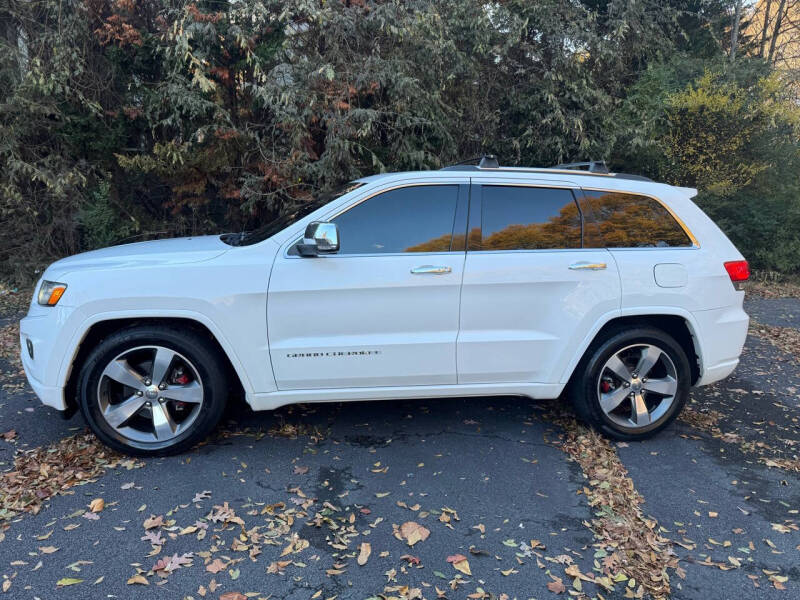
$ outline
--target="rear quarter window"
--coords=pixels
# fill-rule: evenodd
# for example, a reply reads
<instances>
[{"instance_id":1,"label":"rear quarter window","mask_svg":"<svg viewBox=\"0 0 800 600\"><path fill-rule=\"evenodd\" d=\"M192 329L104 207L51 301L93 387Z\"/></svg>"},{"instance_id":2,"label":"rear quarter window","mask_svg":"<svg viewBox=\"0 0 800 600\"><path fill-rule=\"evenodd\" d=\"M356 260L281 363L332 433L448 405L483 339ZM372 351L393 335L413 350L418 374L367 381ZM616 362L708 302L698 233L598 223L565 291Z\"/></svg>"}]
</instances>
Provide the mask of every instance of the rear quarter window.
<instances>
[{"instance_id":1,"label":"rear quarter window","mask_svg":"<svg viewBox=\"0 0 800 600\"><path fill-rule=\"evenodd\" d=\"M581 204L584 220L584 247L593 248L691 247L693 243L686 232L667 209L655 198L643 195L621 192L584 190Z\"/></svg>"}]
</instances>

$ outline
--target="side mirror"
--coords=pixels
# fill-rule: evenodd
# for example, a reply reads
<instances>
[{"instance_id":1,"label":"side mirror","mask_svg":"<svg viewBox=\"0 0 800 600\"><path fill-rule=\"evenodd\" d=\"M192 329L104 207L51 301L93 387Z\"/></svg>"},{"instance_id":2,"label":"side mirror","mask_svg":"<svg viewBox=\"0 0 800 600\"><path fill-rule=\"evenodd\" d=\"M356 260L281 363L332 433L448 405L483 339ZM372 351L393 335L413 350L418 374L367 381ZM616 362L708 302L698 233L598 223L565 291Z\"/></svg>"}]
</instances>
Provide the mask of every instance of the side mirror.
<instances>
[{"instance_id":1,"label":"side mirror","mask_svg":"<svg viewBox=\"0 0 800 600\"><path fill-rule=\"evenodd\" d=\"M318 256L322 254L329 254L338 252L339 248L339 237L337 225L329 222L318 222L314 221L308 225L305 232L303 241L297 245L298 252L302 256L309 257Z\"/></svg>"}]
</instances>

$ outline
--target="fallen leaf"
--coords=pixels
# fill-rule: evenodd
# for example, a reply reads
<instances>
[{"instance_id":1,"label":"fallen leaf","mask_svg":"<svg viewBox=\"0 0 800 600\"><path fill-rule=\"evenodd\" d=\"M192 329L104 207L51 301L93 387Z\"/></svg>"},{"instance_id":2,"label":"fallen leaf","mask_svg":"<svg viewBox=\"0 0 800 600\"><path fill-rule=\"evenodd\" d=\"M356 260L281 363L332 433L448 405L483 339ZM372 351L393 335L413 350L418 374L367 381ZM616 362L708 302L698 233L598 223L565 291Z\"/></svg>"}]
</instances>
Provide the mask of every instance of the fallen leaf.
<instances>
[{"instance_id":1,"label":"fallen leaf","mask_svg":"<svg viewBox=\"0 0 800 600\"><path fill-rule=\"evenodd\" d=\"M143 525L145 529L152 529L156 527L162 526L164 524L163 520L163 516L152 516L152 515L144 521Z\"/></svg>"},{"instance_id":2,"label":"fallen leaf","mask_svg":"<svg viewBox=\"0 0 800 600\"><path fill-rule=\"evenodd\" d=\"M183 566L192 564L193 554L191 553L187 553L180 555L176 553L171 557L165 557L156 562L156 563L152 569L154 572L163 571L169 573Z\"/></svg>"},{"instance_id":3,"label":"fallen leaf","mask_svg":"<svg viewBox=\"0 0 800 600\"><path fill-rule=\"evenodd\" d=\"M82 579L72 578L62 578L57 581L57 587L63 587L70 586L82 583L83 581Z\"/></svg>"},{"instance_id":4,"label":"fallen leaf","mask_svg":"<svg viewBox=\"0 0 800 600\"><path fill-rule=\"evenodd\" d=\"M400 526L399 531L401 538L406 540L408 545L412 546L420 541L424 541L430 536L430 531L425 527L415 522L410 521L404 523Z\"/></svg>"},{"instance_id":5,"label":"fallen leaf","mask_svg":"<svg viewBox=\"0 0 800 600\"><path fill-rule=\"evenodd\" d=\"M452 564L455 569L467 575L472 575L468 561L465 556L460 554L455 554L447 557L446 561Z\"/></svg>"},{"instance_id":6,"label":"fallen leaf","mask_svg":"<svg viewBox=\"0 0 800 600\"><path fill-rule=\"evenodd\" d=\"M370 543L364 542L360 546L360 551L357 559L357 563L361 566L365 565L371 553L371 547Z\"/></svg>"},{"instance_id":7,"label":"fallen leaf","mask_svg":"<svg viewBox=\"0 0 800 600\"><path fill-rule=\"evenodd\" d=\"M95 498L89 503L89 508L91 512L96 513L101 512L104 508L105 504L103 498Z\"/></svg>"},{"instance_id":8,"label":"fallen leaf","mask_svg":"<svg viewBox=\"0 0 800 600\"><path fill-rule=\"evenodd\" d=\"M206 565L206 571L214 574L218 573L226 568L227 564L220 559L216 557L212 562Z\"/></svg>"},{"instance_id":9,"label":"fallen leaf","mask_svg":"<svg viewBox=\"0 0 800 600\"><path fill-rule=\"evenodd\" d=\"M211 491L206 490L196 494L191 502L196 503L206 499L209 499L211 495Z\"/></svg>"},{"instance_id":10,"label":"fallen leaf","mask_svg":"<svg viewBox=\"0 0 800 600\"><path fill-rule=\"evenodd\" d=\"M282 574L284 570L292 561L276 561L269 564L267 569L267 573L274 574Z\"/></svg>"},{"instance_id":11,"label":"fallen leaf","mask_svg":"<svg viewBox=\"0 0 800 600\"><path fill-rule=\"evenodd\" d=\"M149 581L145 577L140 574L136 574L127 580L127 585L132 585L136 584L143 585L149 585Z\"/></svg>"}]
</instances>

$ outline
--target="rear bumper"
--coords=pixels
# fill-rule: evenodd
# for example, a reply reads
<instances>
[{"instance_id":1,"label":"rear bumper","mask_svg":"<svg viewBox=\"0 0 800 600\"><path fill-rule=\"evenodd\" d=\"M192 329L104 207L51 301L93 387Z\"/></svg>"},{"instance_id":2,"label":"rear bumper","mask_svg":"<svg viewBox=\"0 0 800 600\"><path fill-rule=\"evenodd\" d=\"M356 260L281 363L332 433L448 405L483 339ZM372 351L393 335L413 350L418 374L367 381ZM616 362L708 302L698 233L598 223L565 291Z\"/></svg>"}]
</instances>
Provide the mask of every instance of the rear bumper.
<instances>
[{"instance_id":1,"label":"rear bumper","mask_svg":"<svg viewBox=\"0 0 800 600\"><path fill-rule=\"evenodd\" d=\"M711 384L727 377L735 370L739 363L739 358L725 363L718 364L708 368L704 369L701 377L695 385L699 386Z\"/></svg>"},{"instance_id":2,"label":"rear bumper","mask_svg":"<svg viewBox=\"0 0 800 600\"><path fill-rule=\"evenodd\" d=\"M695 385L701 386L710 384L729 376L737 366L747 335L749 324L749 317L739 305L724 308L693 312L692 314L699 330L697 333L702 343L700 378Z\"/></svg>"}]
</instances>

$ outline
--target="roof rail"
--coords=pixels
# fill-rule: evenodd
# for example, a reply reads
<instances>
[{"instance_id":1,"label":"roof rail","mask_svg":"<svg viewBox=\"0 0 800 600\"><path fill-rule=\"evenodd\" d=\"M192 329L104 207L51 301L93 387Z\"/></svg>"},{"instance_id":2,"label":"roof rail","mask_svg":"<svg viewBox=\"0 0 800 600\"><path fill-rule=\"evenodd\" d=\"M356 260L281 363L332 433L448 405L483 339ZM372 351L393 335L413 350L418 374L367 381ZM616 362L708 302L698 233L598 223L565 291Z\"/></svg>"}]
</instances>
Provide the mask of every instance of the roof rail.
<instances>
[{"instance_id":1,"label":"roof rail","mask_svg":"<svg viewBox=\"0 0 800 600\"><path fill-rule=\"evenodd\" d=\"M500 166L496 155L488 154L475 157L458 162L443 168L442 170L462 170L462 167L491 168L500 168Z\"/></svg>"},{"instance_id":2,"label":"roof rail","mask_svg":"<svg viewBox=\"0 0 800 600\"><path fill-rule=\"evenodd\" d=\"M590 161L559 164L551 167L501 167L495 155L484 155L480 157L475 157L443 168L440 170L459 171L480 171L487 170L513 172L567 172L578 175L585 175L602 176L633 180L646 181L652 182L653 180L644 176L625 173L610 173L605 161Z\"/></svg>"},{"instance_id":3,"label":"roof rail","mask_svg":"<svg viewBox=\"0 0 800 600\"><path fill-rule=\"evenodd\" d=\"M609 170L605 162L606 161L588 161L584 162L562 163L550 168L556 169L575 170L585 170L592 173L596 173L609 174Z\"/></svg>"}]
</instances>

